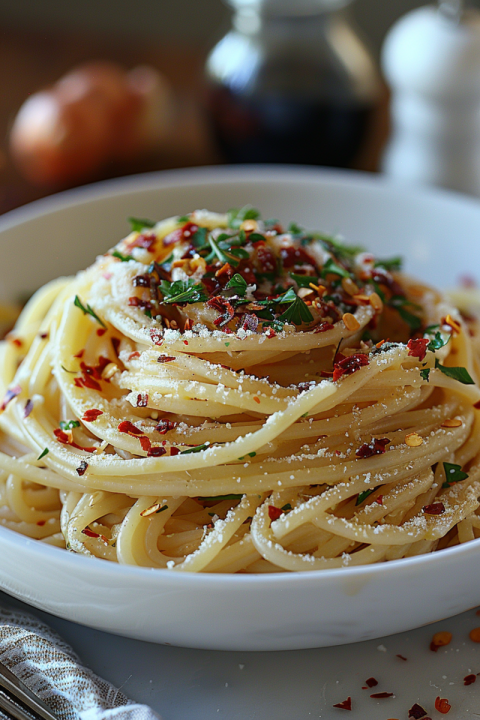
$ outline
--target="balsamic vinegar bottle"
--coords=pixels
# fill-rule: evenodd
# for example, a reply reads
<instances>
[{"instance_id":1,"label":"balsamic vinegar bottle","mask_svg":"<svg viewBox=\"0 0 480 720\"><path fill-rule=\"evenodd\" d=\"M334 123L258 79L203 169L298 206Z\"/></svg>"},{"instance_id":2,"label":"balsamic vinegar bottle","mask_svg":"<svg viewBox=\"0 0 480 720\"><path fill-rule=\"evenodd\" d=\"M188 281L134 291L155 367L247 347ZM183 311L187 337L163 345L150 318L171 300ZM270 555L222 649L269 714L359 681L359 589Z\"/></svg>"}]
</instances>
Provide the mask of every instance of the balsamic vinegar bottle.
<instances>
[{"instance_id":1,"label":"balsamic vinegar bottle","mask_svg":"<svg viewBox=\"0 0 480 720\"><path fill-rule=\"evenodd\" d=\"M373 60L349 23L343 8L350 0L228 0L235 9L233 27L211 52L207 60L208 104L213 132L225 161L233 163L294 163L350 167L362 145L379 92L379 80Z\"/></svg>"}]
</instances>

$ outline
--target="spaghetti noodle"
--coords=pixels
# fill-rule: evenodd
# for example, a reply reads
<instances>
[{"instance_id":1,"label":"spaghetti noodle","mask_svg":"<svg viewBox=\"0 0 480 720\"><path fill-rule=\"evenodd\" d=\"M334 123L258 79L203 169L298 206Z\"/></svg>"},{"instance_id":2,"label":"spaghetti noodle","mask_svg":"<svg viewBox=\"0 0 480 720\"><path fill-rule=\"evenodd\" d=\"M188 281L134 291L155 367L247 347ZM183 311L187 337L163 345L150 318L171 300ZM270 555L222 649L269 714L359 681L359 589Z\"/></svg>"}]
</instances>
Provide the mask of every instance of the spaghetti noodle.
<instances>
[{"instance_id":1,"label":"spaghetti noodle","mask_svg":"<svg viewBox=\"0 0 480 720\"><path fill-rule=\"evenodd\" d=\"M24 308L14 329L0 345L1 389L0 524L28 536L76 552L116 562L188 572L275 572L334 568L396 559L437 550L480 536L479 367L471 336L476 334L476 321L466 320L438 292L400 273L398 259L383 261L328 236L308 232L294 224L286 230L274 221L262 221L251 207L219 215L202 210L156 223L132 218L132 233L77 277L57 280L38 291Z\"/></svg>"}]
</instances>

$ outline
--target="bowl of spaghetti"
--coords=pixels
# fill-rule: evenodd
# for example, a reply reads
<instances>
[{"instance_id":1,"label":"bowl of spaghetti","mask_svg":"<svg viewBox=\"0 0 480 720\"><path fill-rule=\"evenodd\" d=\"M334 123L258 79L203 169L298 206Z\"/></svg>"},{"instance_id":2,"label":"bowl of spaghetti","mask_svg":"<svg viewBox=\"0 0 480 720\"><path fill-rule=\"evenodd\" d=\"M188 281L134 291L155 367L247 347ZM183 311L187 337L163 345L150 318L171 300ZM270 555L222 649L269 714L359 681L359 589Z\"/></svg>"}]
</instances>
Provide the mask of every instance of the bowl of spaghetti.
<instances>
[{"instance_id":1,"label":"bowl of spaghetti","mask_svg":"<svg viewBox=\"0 0 480 720\"><path fill-rule=\"evenodd\" d=\"M416 193L361 175L304 169L213 168L165 173L108 183L62 194L7 215L0 221L0 241L5 259L0 288L5 323L19 294L35 290L1 344L0 584L7 592L61 616L112 632L159 642L225 649L286 649L345 643L401 631L457 613L480 602L474 577L480 555L480 384L475 291L456 293L457 304L443 292L474 265L480 208L473 200L435 192Z\"/></svg>"}]
</instances>

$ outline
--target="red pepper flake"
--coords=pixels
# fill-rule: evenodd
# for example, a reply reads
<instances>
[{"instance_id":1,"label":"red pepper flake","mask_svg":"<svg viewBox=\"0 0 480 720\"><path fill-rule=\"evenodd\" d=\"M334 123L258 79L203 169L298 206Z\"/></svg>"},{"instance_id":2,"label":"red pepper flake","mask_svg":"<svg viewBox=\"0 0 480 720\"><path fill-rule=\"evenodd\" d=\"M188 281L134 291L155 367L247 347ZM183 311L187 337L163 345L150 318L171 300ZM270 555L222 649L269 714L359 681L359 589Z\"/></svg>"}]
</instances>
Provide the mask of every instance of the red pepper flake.
<instances>
[{"instance_id":1,"label":"red pepper flake","mask_svg":"<svg viewBox=\"0 0 480 720\"><path fill-rule=\"evenodd\" d=\"M143 408L148 407L148 405L149 397L147 393L139 393L137 396L137 407Z\"/></svg>"},{"instance_id":2,"label":"red pepper flake","mask_svg":"<svg viewBox=\"0 0 480 720\"><path fill-rule=\"evenodd\" d=\"M437 502L439 503L434 503L423 507L423 511L425 514L432 515L439 515L444 513L445 511L445 507L443 503L441 502Z\"/></svg>"},{"instance_id":3,"label":"red pepper flake","mask_svg":"<svg viewBox=\"0 0 480 720\"><path fill-rule=\"evenodd\" d=\"M269 517L272 522L278 519L283 513L281 509L276 507L272 505L268 505L268 513Z\"/></svg>"},{"instance_id":4,"label":"red pepper flake","mask_svg":"<svg viewBox=\"0 0 480 720\"><path fill-rule=\"evenodd\" d=\"M150 439L146 436L143 436L139 438L140 443L143 450L148 453L151 449L151 443Z\"/></svg>"},{"instance_id":5,"label":"red pepper flake","mask_svg":"<svg viewBox=\"0 0 480 720\"><path fill-rule=\"evenodd\" d=\"M174 429L176 427L177 423L173 421L164 418L159 421L159 422L155 429L155 430L161 434L165 434L169 431Z\"/></svg>"},{"instance_id":6,"label":"red pepper flake","mask_svg":"<svg viewBox=\"0 0 480 720\"><path fill-rule=\"evenodd\" d=\"M154 345L158 346L162 345L164 341L163 336L163 334L161 330L156 328L151 328L149 332L150 336L150 338L154 344Z\"/></svg>"},{"instance_id":7,"label":"red pepper flake","mask_svg":"<svg viewBox=\"0 0 480 720\"><path fill-rule=\"evenodd\" d=\"M123 433L128 434L135 437L143 436L144 435L143 431L138 428L129 421L121 421L117 428L119 432Z\"/></svg>"},{"instance_id":8,"label":"red pepper flake","mask_svg":"<svg viewBox=\"0 0 480 720\"><path fill-rule=\"evenodd\" d=\"M217 327L222 327L230 322L235 317L235 311L231 304L224 298L220 296L215 296L206 301L206 306L214 309L221 315L214 320L214 325Z\"/></svg>"},{"instance_id":9,"label":"red pepper flake","mask_svg":"<svg viewBox=\"0 0 480 720\"><path fill-rule=\"evenodd\" d=\"M443 714L447 714L450 711L451 707L447 699L437 697L435 701L435 709L439 712Z\"/></svg>"},{"instance_id":10,"label":"red pepper flake","mask_svg":"<svg viewBox=\"0 0 480 720\"><path fill-rule=\"evenodd\" d=\"M395 695L393 693L383 692L378 692L380 693L375 693L370 695L371 698L378 699L380 699L392 697Z\"/></svg>"},{"instance_id":11,"label":"red pepper flake","mask_svg":"<svg viewBox=\"0 0 480 720\"><path fill-rule=\"evenodd\" d=\"M86 452L92 453L96 451L97 447L84 447L79 445L73 441L71 433L67 433L62 430L58 428L54 429L53 433L59 443L67 445Z\"/></svg>"},{"instance_id":12,"label":"red pepper flake","mask_svg":"<svg viewBox=\"0 0 480 720\"><path fill-rule=\"evenodd\" d=\"M365 354L354 354L344 358L339 361L334 363L333 380L335 382L345 375L350 375L356 372L365 366L369 364L369 357Z\"/></svg>"},{"instance_id":13,"label":"red pepper flake","mask_svg":"<svg viewBox=\"0 0 480 720\"><path fill-rule=\"evenodd\" d=\"M383 495L379 495L375 500L376 503L380 505L383 505Z\"/></svg>"},{"instance_id":14,"label":"red pepper flake","mask_svg":"<svg viewBox=\"0 0 480 720\"><path fill-rule=\"evenodd\" d=\"M427 712L421 706L416 703L409 709L408 713L408 717L413 719L414 720L420 720L426 716Z\"/></svg>"},{"instance_id":15,"label":"red pepper flake","mask_svg":"<svg viewBox=\"0 0 480 720\"><path fill-rule=\"evenodd\" d=\"M22 388L18 385L14 386L14 387L7 390L0 407L1 411L5 410L9 403L15 398L22 392Z\"/></svg>"},{"instance_id":16,"label":"red pepper flake","mask_svg":"<svg viewBox=\"0 0 480 720\"><path fill-rule=\"evenodd\" d=\"M429 343L429 339L410 339L407 344L408 354L409 356L418 358L420 361L424 360L427 351L427 347Z\"/></svg>"},{"instance_id":17,"label":"red pepper flake","mask_svg":"<svg viewBox=\"0 0 480 720\"><path fill-rule=\"evenodd\" d=\"M148 451L148 457L158 457L162 456L166 454L166 452L165 448L156 446L158 447L151 447Z\"/></svg>"},{"instance_id":18,"label":"red pepper flake","mask_svg":"<svg viewBox=\"0 0 480 720\"><path fill-rule=\"evenodd\" d=\"M85 350L86 349L81 349L78 353L74 354L74 356L72 357L78 358L82 358L84 354Z\"/></svg>"},{"instance_id":19,"label":"red pepper flake","mask_svg":"<svg viewBox=\"0 0 480 720\"><path fill-rule=\"evenodd\" d=\"M87 375L85 378L85 376L81 379L82 381L82 385L85 387L96 390L99 392L101 391L101 387L98 381L93 378Z\"/></svg>"},{"instance_id":20,"label":"red pepper flake","mask_svg":"<svg viewBox=\"0 0 480 720\"><path fill-rule=\"evenodd\" d=\"M257 396L253 396L253 400L258 404L260 404L261 401L260 400Z\"/></svg>"},{"instance_id":21,"label":"red pepper flake","mask_svg":"<svg viewBox=\"0 0 480 720\"><path fill-rule=\"evenodd\" d=\"M365 681L366 685L370 688L374 687L378 685L378 681L373 677L372 677L370 678L369 678Z\"/></svg>"},{"instance_id":22,"label":"red pepper flake","mask_svg":"<svg viewBox=\"0 0 480 720\"><path fill-rule=\"evenodd\" d=\"M322 322L314 328L314 334L326 332L326 331L334 329L334 325L330 323L326 322Z\"/></svg>"},{"instance_id":23,"label":"red pepper flake","mask_svg":"<svg viewBox=\"0 0 480 720\"><path fill-rule=\"evenodd\" d=\"M356 458L362 459L369 458L376 455L384 454L386 450L386 446L391 442L388 438L373 438L371 442L363 444L356 452Z\"/></svg>"},{"instance_id":24,"label":"red pepper flake","mask_svg":"<svg viewBox=\"0 0 480 720\"><path fill-rule=\"evenodd\" d=\"M37 526L43 527L46 523L46 520L40 520L36 522Z\"/></svg>"},{"instance_id":25,"label":"red pepper flake","mask_svg":"<svg viewBox=\"0 0 480 720\"><path fill-rule=\"evenodd\" d=\"M407 657L406 659L403 655L400 654L397 654L396 657L397 657L403 661L407 661Z\"/></svg>"},{"instance_id":26,"label":"red pepper flake","mask_svg":"<svg viewBox=\"0 0 480 720\"><path fill-rule=\"evenodd\" d=\"M138 351L132 351L134 352L130 353L127 359L127 361L130 361L135 358L140 357L140 352Z\"/></svg>"},{"instance_id":27,"label":"red pepper flake","mask_svg":"<svg viewBox=\"0 0 480 720\"><path fill-rule=\"evenodd\" d=\"M475 409L480 409L480 400L476 402L473 406Z\"/></svg>"},{"instance_id":28,"label":"red pepper flake","mask_svg":"<svg viewBox=\"0 0 480 720\"><path fill-rule=\"evenodd\" d=\"M103 336L106 332L106 329L104 328L98 328L96 332L99 337Z\"/></svg>"},{"instance_id":29,"label":"red pepper flake","mask_svg":"<svg viewBox=\"0 0 480 720\"><path fill-rule=\"evenodd\" d=\"M166 363L171 362L176 360L176 357L172 356L161 355L157 358L157 362L160 363Z\"/></svg>"},{"instance_id":30,"label":"red pepper flake","mask_svg":"<svg viewBox=\"0 0 480 720\"><path fill-rule=\"evenodd\" d=\"M188 344L189 344L187 340L184 340L183 343L184 345L188 346Z\"/></svg>"},{"instance_id":31,"label":"red pepper flake","mask_svg":"<svg viewBox=\"0 0 480 720\"><path fill-rule=\"evenodd\" d=\"M118 358L120 344L121 340L120 339L116 337L112 337L111 340L112 345L117 356Z\"/></svg>"},{"instance_id":32,"label":"red pepper flake","mask_svg":"<svg viewBox=\"0 0 480 720\"><path fill-rule=\"evenodd\" d=\"M269 339L276 337L276 333L274 329L270 327L269 326L265 332L266 337Z\"/></svg>"},{"instance_id":33,"label":"red pepper flake","mask_svg":"<svg viewBox=\"0 0 480 720\"><path fill-rule=\"evenodd\" d=\"M47 332L44 332L40 333L39 337L42 339L46 339L48 338L48 334Z\"/></svg>"},{"instance_id":34,"label":"red pepper flake","mask_svg":"<svg viewBox=\"0 0 480 720\"><path fill-rule=\"evenodd\" d=\"M157 236L152 233L142 233L137 236L133 242L129 243L129 249L133 249L135 247L140 247L145 249L149 252L154 252L154 246L157 240ZM165 245L165 239L164 242Z\"/></svg>"},{"instance_id":35,"label":"red pepper flake","mask_svg":"<svg viewBox=\"0 0 480 720\"><path fill-rule=\"evenodd\" d=\"M337 708L351 711L352 709L352 703L350 695L347 699L339 703L332 705Z\"/></svg>"},{"instance_id":36,"label":"red pepper flake","mask_svg":"<svg viewBox=\"0 0 480 720\"><path fill-rule=\"evenodd\" d=\"M74 378L74 383L76 387L81 388L83 387L83 382L81 378L76 378L78 377Z\"/></svg>"},{"instance_id":37,"label":"red pepper flake","mask_svg":"<svg viewBox=\"0 0 480 720\"><path fill-rule=\"evenodd\" d=\"M98 418L100 416L103 414L103 411L93 408L85 411L83 418L82 416L82 421L85 422L95 422Z\"/></svg>"},{"instance_id":38,"label":"red pepper flake","mask_svg":"<svg viewBox=\"0 0 480 720\"><path fill-rule=\"evenodd\" d=\"M179 454L180 452L180 450L176 447L170 447L170 456L175 456Z\"/></svg>"},{"instance_id":39,"label":"red pepper flake","mask_svg":"<svg viewBox=\"0 0 480 720\"><path fill-rule=\"evenodd\" d=\"M33 401L30 399L28 399L25 406L24 411L24 418L28 417L32 411L34 407Z\"/></svg>"},{"instance_id":40,"label":"red pepper flake","mask_svg":"<svg viewBox=\"0 0 480 720\"><path fill-rule=\"evenodd\" d=\"M83 476L85 473L88 467L88 463L86 461L82 461L76 471L79 476Z\"/></svg>"},{"instance_id":41,"label":"red pepper flake","mask_svg":"<svg viewBox=\"0 0 480 720\"><path fill-rule=\"evenodd\" d=\"M99 534L93 531L89 528L88 527L83 530L82 529L82 534L84 534L88 537L95 538L99 538L100 536Z\"/></svg>"},{"instance_id":42,"label":"red pepper flake","mask_svg":"<svg viewBox=\"0 0 480 720\"><path fill-rule=\"evenodd\" d=\"M464 677L464 685L467 686L473 684L476 680L476 675L474 674L470 674Z\"/></svg>"},{"instance_id":43,"label":"red pepper flake","mask_svg":"<svg viewBox=\"0 0 480 720\"><path fill-rule=\"evenodd\" d=\"M21 348L23 344L22 340L21 340L18 338L8 338L12 344L19 348Z\"/></svg>"}]
</instances>

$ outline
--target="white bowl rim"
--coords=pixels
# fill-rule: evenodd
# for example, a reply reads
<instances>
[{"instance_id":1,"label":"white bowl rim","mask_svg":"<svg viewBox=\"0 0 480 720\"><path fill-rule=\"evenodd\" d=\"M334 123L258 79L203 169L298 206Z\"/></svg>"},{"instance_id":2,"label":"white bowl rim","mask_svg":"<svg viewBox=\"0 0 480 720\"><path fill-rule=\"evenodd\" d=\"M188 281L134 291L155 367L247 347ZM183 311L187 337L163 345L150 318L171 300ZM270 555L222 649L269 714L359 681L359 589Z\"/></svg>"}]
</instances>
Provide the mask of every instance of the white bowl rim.
<instances>
[{"instance_id":1,"label":"white bowl rim","mask_svg":"<svg viewBox=\"0 0 480 720\"><path fill-rule=\"evenodd\" d=\"M439 188L415 187L367 172L289 165L256 165L214 166L185 168L152 172L107 180L63 191L32 202L8 212L0 217L0 232L22 223L68 208L115 195L134 193L173 186L182 187L201 180L220 184L229 180L255 182L255 178L289 182L315 178L324 179L351 186L366 186L381 191L401 192L404 197L418 200L419 196L432 200L452 201L479 208L479 201L475 198ZM53 561L88 571L100 571L114 577L124 578L125 574L148 582L157 577L160 583L167 577L194 589L206 583L210 586L240 585L282 585L299 581L316 583L322 579L328 582L341 576L348 582L368 576L372 579L379 574L407 572L413 567L426 570L432 565L451 561L478 551L480 538L432 553L382 562L357 566L305 571L253 574L189 573L157 568L118 564L94 557L84 557L30 538L7 528L0 526L0 541L18 547L32 555L45 555Z\"/></svg>"}]
</instances>

